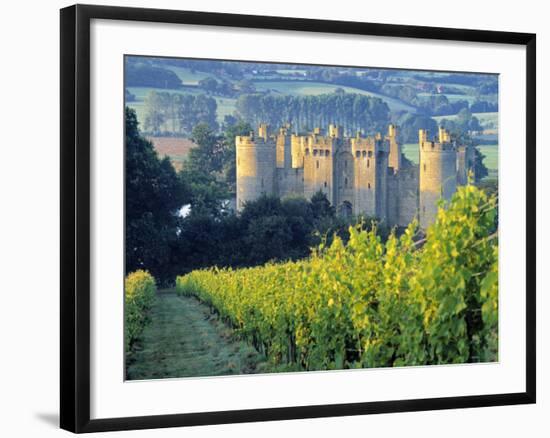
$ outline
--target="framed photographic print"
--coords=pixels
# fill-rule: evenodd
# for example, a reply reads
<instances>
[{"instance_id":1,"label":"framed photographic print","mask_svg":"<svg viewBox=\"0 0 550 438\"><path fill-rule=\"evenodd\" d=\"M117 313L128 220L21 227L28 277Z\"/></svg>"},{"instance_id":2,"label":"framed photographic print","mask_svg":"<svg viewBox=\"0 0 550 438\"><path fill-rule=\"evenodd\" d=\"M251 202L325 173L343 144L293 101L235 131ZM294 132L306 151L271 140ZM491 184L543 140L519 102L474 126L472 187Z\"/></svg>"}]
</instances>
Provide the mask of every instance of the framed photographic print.
<instances>
[{"instance_id":1,"label":"framed photographic print","mask_svg":"<svg viewBox=\"0 0 550 438\"><path fill-rule=\"evenodd\" d=\"M177 11L77 5L61 10L61 427L74 432L87 432L535 403L535 34Z\"/></svg>"}]
</instances>

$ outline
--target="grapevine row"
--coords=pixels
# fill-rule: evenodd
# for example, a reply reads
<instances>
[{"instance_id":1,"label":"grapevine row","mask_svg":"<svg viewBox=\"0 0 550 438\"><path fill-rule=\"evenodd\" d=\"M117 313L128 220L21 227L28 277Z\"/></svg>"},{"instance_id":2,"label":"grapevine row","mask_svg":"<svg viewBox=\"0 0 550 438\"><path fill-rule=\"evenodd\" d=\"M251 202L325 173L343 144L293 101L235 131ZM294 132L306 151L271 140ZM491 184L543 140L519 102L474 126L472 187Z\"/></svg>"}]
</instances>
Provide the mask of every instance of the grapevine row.
<instances>
[{"instance_id":1,"label":"grapevine row","mask_svg":"<svg viewBox=\"0 0 550 438\"><path fill-rule=\"evenodd\" d=\"M459 188L448 205L439 209L436 221L427 231L423 244L418 245L416 223L412 222L400 238L392 234L384 243L376 234L376 230L366 231L351 227L349 241L345 244L336 236L329 247L321 245L305 260L235 270L214 268L195 271L176 279L178 293L194 296L214 309L237 330L239 334L267 356L275 367L297 370L314 370L476 362L496 360L497 347L498 291L498 241L496 237L497 201L470 184Z\"/></svg>"}]
</instances>

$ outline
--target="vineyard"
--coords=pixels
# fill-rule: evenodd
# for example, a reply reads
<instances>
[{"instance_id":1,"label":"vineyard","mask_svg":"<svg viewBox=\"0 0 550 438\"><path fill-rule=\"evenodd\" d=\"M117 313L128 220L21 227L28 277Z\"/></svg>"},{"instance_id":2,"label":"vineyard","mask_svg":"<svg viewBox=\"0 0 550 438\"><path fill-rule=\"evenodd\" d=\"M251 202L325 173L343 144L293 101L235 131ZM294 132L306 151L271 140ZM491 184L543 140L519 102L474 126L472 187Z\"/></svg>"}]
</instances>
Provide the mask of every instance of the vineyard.
<instances>
[{"instance_id":1,"label":"vineyard","mask_svg":"<svg viewBox=\"0 0 550 438\"><path fill-rule=\"evenodd\" d=\"M177 290L180 295L194 296L209 306L234 328L237 334L266 356L274 370L311 370L482 362L498 360L498 272L497 199L489 197L480 189L470 185L459 188L448 205L440 209L435 223L422 236L413 222L399 238L392 234L384 243L374 230L367 231L351 227L349 241L345 244L336 236L330 245L322 244L305 260L235 270L214 268L195 271L176 279Z\"/></svg>"}]
</instances>

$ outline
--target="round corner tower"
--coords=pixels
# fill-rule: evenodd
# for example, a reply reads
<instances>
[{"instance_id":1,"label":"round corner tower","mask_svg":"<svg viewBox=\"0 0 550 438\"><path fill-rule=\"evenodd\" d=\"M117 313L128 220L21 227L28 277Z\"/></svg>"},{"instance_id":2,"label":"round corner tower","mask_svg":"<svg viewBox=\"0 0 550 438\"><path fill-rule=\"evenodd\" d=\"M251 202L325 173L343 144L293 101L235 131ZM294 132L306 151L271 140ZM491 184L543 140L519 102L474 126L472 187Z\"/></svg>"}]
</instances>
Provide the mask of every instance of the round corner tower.
<instances>
[{"instance_id":1,"label":"round corner tower","mask_svg":"<svg viewBox=\"0 0 550 438\"><path fill-rule=\"evenodd\" d=\"M425 130L419 130L419 153L420 157L419 172L419 220L421 228L425 228L435 221L437 214L439 199L449 200L456 191L457 176L456 167L456 149L450 141L448 132L441 128L439 134L439 141L437 142L428 140L428 132Z\"/></svg>"},{"instance_id":2,"label":"round corner tower","mask_svg":"<svg viewBox=\"0 0 550 438\"><path fill-rule=\"evenodd\" d=\"M275 192L275 175L277 162L275 142L268 138L265 132L260 131L260 135L256 137L252 131L249 136L236 136L236 203L237 211L241 210L246 202L255 200L264 195L273 195Z\"/></svg>"}]
</instances>

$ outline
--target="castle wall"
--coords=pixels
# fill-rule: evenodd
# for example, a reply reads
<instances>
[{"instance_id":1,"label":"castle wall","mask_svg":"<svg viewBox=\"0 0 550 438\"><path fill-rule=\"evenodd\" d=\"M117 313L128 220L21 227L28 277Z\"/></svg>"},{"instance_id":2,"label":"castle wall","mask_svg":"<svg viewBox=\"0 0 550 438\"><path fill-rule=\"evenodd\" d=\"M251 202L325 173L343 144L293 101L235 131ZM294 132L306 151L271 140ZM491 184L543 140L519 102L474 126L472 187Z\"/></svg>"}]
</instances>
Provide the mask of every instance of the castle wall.
<instances>
[{"instance_id":1,"label":"castle wall","mask_svg":"<svg viewBox=\"0 0 550 438\"><path fill-rule=\"evenodd\" d=\"M335 192L335 205L338 210L343 210L347 214L353 212L353 205L355 201L354 196L355 195L354 184L355 180L354 175L354 158L350 151L341 151L335 155L335 174L334 178ZM348 213L348 206L352 208Z\"/></svg>"},{"instance_id":2,"label":"castle wall","mask_svg":"<svg viewBox=\"0 0 550 438\"><path fill-rule=\"evenodd\" d=\"M255 139L254 137L239 136L236 138L237 184L237 211L241 210L245 202L254 200L264 195L271 195L276 194L275 170L276 168L276 149L275 144L271 141L264 141L264 139L259 137Z\"/></svg>"},{"instance_id":3,"label":"castle wall","mask_svg":"<svg viewBox=\"0 0 550 438\"><path fill-rule=\"evenodd\" d=\"M387 204L388 192L388 182L387 182L389 173L388 162L388 155L387 150L379 149L376 154L375 177L376 175L375 198L375 204L376 208L375 212L375 216L388 225L388 219L387 214L388 208Z\"/></svg>"},{"instance_id":4,"label":"castle wall","mask_svg":"<svg viewBox=\"0 0 550 438\"><path fill-rule=\"evenodd\" d=\"M399 201L398 197L399 189L399 178L397 174L390 174L387 181L388 185L387 213L387 218L388 224L394 225L392 224L398 225L399 209Z\"/></svg>"},{"instance_id":5,"label":"castle wall","mask_svg":"<svg viewBox=\"0 0 550 438\"><path fill-rule=\"evenodd\" d=\"M393 226L405 227L414 219L418 217L418 204L419 170L418 166L409 166L401 168L397 174L389 175L388 180L388 223Z\"/></svg>"},{"instance_id":6,"label":"castle wall","mask_svg":"<svg viewBox=\"0 0 550 438\"><path fill-rule=\"evenodd\" d=\"M436 218L438 206L438 202L441 198L445 200L449 200L456 190L457 178L457 159L455 147L450 143L436 143L428 140L421 133L420 144L419 192L420 201L419 204L419 221L422 228L429 226Z\"/></svg>"},{"instance_id":7,"label":"castle wall","mask_svg":"<svg viewBox=\"0 0 550 438\"><path fill-rule=\"evenodd\" d=\"M304 168L278 168L276 172L277 184L277 192L279 197L283 198L289 196L304 196Z\"/></svg>"},{"instance_id":8,"label":"castle wall","mask_svg":"<svg viewBox=\"0 0 550 438\"><path fill-rule=\"evenodd\" d=\"M300 168L304 166L304 161L305 145L307 141L307 138L303 136L293 135L291 137L291 148L292 168Z\"/></svg>"},{"instance_id":9,"label":"castle wall","mask_svg":"<svg viewBox=\"0 0 550 438\"><path fill-rule=\"evenodd\" d=\"M279 133L276 138L276 147L277 163L277 167L280 168L288 167L288 168L292 167L291 136L287 134L287 128L281 128Z\"/></svg>"},{"instance_id":10,"label":"castle wall","mask_svg":"<svg viewBox=\"0 0 550 438\"><path fill-rule=\"evenodd\" d=\"M386 138L389 144L388 166L393 169L394 173L398 171L402 167L401 160L402 162L401 147L397 140L397 128L392 123L388 128L388 135Z\"/></svg>"},{"instance_id":11,"label":"castle wall","mask_svg":"<svg viewBox=\"0 0 550 438\"><path fill-rule=\"evenodd\" d=\"M320 190L325 194L330 203L334 205L333 178L333 143L331 138L323 137L310 136L305 149L304 160L304 196L309 199Z\"/></svg>"},{"instance_id":12,"label":"castle wall","mask_svg":"<svg viewBox=\"0 0 550 438\"><path fill-rule=\"evenodd\" d=\"M376 216L376 199L375 195L377 182L375 177L376 165L375 155L376 153L375 141L371 138L358 138L351 139L351 152L354 158L354 192L353 213L357 215L361 214L372 217Z\"/></svg>"}]
</instances>

